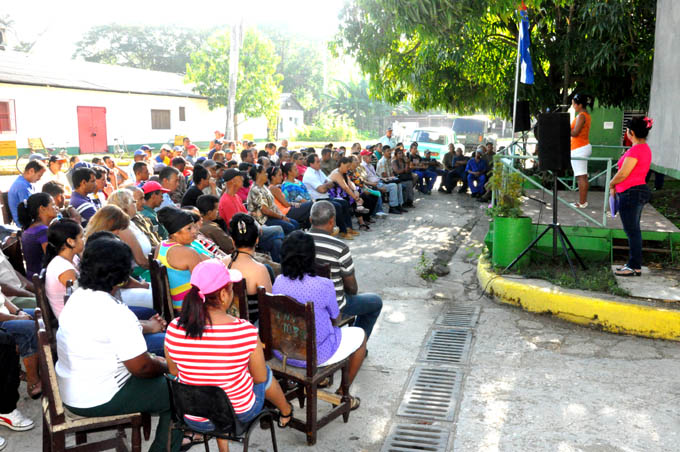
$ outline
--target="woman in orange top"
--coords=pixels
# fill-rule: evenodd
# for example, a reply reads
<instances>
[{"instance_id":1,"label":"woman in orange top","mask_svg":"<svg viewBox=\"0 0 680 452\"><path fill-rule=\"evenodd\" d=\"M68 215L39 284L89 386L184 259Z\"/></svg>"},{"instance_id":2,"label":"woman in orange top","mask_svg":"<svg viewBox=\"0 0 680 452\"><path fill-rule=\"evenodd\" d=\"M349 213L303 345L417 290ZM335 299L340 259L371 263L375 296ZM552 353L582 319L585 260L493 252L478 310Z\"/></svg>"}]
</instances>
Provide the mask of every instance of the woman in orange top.
<instances>
[{"instance_id":1,"label":"woman in orange top","mask_svg":"<svg viewBox=\"0 0 680 452\"><path fill-rule=\"evenodd\" d=\"M584 208L588 206L587 199L587 194L589 187L587 165L587 160L574 160L573 157L588 158L592 153L592 148L589 139L589 133L591 122L591 118L587 110L588 105L592 102L591 96L580 94L575 94L572 101L572 106L577 114L571 124L571 154L572 158L571 163L573 171L578 183L579 193L579 201L571 205L580 208Z\"/></svg>"}]
</instances>

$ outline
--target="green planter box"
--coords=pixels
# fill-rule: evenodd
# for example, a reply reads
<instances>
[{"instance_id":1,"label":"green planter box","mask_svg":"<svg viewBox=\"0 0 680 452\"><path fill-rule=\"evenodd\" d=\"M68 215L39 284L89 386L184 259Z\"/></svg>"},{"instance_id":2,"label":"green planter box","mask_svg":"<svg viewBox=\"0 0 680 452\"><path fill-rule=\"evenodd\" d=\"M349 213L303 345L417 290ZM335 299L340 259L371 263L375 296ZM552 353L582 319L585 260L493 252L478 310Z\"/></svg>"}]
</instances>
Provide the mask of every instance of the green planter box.
<instances>
[{"instance_id":1,"label":"green planter box","mask_svg":"<svg viewBox=\"0 0 680 452\"><path fill-rule=\"evenodd\" d=\"M532 232L531 228L532 224L531 218L527 217L513 218L499 217L495 217L493 235L492 261L495 266L504 267L508 265L531 243L532 237ZM519 268L525 267L530 261L530 253L528 253L515 265Z\"/></svg>"}]
</instances>

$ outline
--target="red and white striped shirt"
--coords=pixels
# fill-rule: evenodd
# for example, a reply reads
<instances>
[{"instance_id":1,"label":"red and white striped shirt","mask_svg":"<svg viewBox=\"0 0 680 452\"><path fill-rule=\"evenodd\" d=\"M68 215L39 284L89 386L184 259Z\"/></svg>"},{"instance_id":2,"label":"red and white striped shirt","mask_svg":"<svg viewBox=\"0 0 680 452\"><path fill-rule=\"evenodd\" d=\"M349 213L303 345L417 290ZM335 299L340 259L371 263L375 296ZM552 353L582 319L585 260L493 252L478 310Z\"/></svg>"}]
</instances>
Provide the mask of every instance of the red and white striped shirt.
<instances>
[{"instance_id":1,"label":"red and white striped shirt","mask_svg":"<svg viewBox=\"0 0 680 452\"><path fill-rule=\"evenodd\" d=\"M250 356L256 348L258 340L258 331L250 322L237 318L231 324L206 325L201 339L187 337L185 329L178 326L178 317L168 325L165 338L165 344L169 357L177 364L179 380L185 384L194 385L219 386L225 391L237 414L246 412L254 405L253 380L248 367Z\"/></svg>"}]
</instances>

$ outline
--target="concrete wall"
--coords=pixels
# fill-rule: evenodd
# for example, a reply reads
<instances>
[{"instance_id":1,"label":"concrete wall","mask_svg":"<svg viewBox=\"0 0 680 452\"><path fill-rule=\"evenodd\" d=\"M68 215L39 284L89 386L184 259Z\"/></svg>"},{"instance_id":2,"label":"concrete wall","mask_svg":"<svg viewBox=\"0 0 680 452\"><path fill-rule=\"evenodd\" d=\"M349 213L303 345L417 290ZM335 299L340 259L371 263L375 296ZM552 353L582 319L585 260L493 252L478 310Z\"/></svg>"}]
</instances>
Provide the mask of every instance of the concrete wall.
<instances>
[{"instance_id":1,"label":"concrete wall","mask_svg":"<svg viewBox=\"0 0 680 452\"><path fill-rule=\"evenodd\" d=\"M106 107L107 142L109 146L113 146L115 138L122 139L127 145L146 143L161 143L172 141L175 135L189 136L194 142L208 141L214 138L213 130L223 130L226 118L226 112L224 107L209 111L207 100L185 97L160 96L106 92L10 84L0 83L0 100L11 99L15 100L16 120L16 133L0 133L0 141L16 140L18 149L27 148L27 138L42 138L46 146L79 148L78 131L77 106ZM171 110L171 129L151 130L151 109ZM179 106L185 107L185 121L179 121Z\"/></svg>"},{"instance_id":2,"label":"concrete wall","mask_svg":"<svg viewBox=\"0 0 680 452\"><path fill-rule=\"evenodd\" d=\"M680 124L677 119L680 114L680 32L680 0L657 0L654 66L650 100L649 116L654 119L654 126L650 133L648 141L653 153L653 168L666 174L680 178Z\"/></svg>"}]
</instances>

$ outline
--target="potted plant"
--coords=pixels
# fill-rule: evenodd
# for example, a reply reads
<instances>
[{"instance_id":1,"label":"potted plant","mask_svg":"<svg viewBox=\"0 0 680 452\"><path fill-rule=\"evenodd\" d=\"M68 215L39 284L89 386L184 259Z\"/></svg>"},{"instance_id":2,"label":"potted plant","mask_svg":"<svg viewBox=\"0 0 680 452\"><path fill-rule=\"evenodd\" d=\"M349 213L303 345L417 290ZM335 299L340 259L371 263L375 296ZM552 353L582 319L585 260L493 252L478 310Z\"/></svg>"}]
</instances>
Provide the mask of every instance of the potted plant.
<instances>
[{"instance_id":1,"label":"potted plant","mask_svg":"<svg viewBox=\"0 0 680 452\"><path fill-rule=\"evenodd\" d=\"M486 212L494 219L492 254L492 261L495 266L506 267L529 245L532 239L531 232L531 218L522 215L521 202L523 179L521 175L513 171L499 160L495 161L493 174L489 181L490 187L494 191L495 205ZM530 262L529 252L516 265L522 268Z\"/></svg>"}]
</instances>

